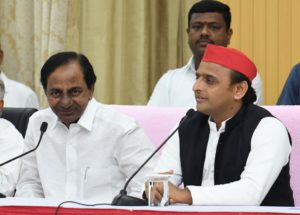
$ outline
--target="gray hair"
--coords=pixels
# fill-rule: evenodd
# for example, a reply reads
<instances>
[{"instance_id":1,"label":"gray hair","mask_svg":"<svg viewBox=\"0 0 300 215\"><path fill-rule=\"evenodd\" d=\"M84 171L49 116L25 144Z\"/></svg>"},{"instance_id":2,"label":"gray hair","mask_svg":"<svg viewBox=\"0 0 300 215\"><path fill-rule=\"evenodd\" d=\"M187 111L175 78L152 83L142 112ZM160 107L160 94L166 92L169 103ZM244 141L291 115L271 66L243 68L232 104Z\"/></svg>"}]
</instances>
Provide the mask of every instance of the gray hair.
<instances>
[{"instance_id":1,"label":"gray hair","mask_svg":"<svg viewBox=\"0 0 300 215\"><path fill-rule=\"evenodd\" d=\"M0 101L4 99L5 90L5 86L3 81L0 77Z\"/></svg>"}]
</instances>

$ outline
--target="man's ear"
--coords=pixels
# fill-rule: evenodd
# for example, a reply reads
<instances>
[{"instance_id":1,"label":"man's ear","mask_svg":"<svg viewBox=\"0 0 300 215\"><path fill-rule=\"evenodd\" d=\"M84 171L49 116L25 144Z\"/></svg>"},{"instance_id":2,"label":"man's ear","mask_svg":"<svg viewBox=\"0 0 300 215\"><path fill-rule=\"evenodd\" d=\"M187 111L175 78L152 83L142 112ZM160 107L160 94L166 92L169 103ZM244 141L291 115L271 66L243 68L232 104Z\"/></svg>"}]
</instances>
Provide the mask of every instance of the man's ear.
<instances>
[{"instance_id":1,"label":"man's ear","mask_svg":"<svg viewBox=\"0 0 300 215\"><path fill-rule=\"evenodd\" d=\"M233 33L233 30L230 28L227 32L227 45L226 46L230 45L231 38Z\"/></svg>"},{"instance_id":2,"label":"man's ear","mask_svg":"<svg viewBox=\"0 0 300 215\"><path fill-rule=\"evenodd\" d=\"M92 99L93 97L94 90L94 86L95 85L91 86L90 90L89 88L90 94L90 98L88 99Z\"/></svg>"},{"instance_id":3,"label":"man's ear","mask_svg":"<svg viewBox=\"0 0 300 215\"><path fill-rule=\"evenodd\" d=\"M2 64L4 56L4 54L2 50L0 50L0 66Z\"/></svg>"},{"instance_id":4,"label":"man's ear","mask_svg":"<svg viewBox=\"0 0 300 215\"><path fill-rule=\"evenodd\" d=\"M2 100L0 100L0 112L4 111L3 110L4 105L4 101Z\"/></svg>"},{"instance_id":5,"label":"man's ear","mask_svg":"<svg viewBox=\"0 0 300 215\"><path fill-rule=\"evenodd\" d=\"M189 26L186 30L187 34L189 34L190 30Z\"/></svg>"},{"instance_id":6,"label":"man's ear","mask_svg":"<svg viewBox=\"0 0 300 215\"><path fill-rule=\"evenodd\" d=\"M234 89L234 99L237 100L242 100L242 99L245 95L249 87L247 82L245 81L241 81L243 82L236 83Z\"/></svg>"}]
</instances>

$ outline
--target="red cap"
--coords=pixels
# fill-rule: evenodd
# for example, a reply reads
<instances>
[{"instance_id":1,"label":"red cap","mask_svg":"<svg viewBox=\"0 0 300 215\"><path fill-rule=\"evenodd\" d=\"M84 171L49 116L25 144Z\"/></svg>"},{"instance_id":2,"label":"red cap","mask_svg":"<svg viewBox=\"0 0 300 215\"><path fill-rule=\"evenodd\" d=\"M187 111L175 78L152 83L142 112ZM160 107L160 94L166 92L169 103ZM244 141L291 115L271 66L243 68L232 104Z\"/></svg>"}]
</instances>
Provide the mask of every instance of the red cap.
<instances>
[{"instance_id":1,"label":"red cap","mask_svg":"<svg viewBox=\"0 0 300 215\"><path fill-rule=\"evenodd\" d=\"M209 44L208 44L205 50L204 57L203 55L202 62L209 62L218 64L233 70L242 74L246 76L251 82L257 74L257 70L255 65L246 55L239 51L235 49L226 47Z\"/></svg>"}]
</instances>

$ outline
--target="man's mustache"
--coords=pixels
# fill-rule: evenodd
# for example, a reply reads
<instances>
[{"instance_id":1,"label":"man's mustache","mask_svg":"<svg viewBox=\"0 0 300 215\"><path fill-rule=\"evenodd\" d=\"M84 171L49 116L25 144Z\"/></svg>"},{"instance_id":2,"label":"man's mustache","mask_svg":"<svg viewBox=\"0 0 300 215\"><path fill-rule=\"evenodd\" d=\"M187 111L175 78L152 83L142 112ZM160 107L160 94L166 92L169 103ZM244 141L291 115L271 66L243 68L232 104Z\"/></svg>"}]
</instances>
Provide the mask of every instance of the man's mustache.
<instances>
[{"instance_id":1,"label":"man's mustache","mask_svg":"<svg viewBox=\"0 0 300 215\"><path fill-rule=\"evenodd\" d=\"M204 42L205 43L215 44L213 40L202 38L201 38L195 42L197 43L195 44L202 43Z\"/></svg>"}]
</instances>

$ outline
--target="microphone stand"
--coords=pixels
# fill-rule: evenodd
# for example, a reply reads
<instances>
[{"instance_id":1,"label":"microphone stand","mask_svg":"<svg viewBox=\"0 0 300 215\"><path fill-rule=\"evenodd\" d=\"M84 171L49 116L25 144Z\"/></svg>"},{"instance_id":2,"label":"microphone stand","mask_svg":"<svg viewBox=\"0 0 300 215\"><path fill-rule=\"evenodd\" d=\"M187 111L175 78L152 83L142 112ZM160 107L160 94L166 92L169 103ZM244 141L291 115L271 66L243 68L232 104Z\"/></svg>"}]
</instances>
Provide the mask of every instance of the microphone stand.
<instances>
[{"instance_id":1,"label":"microphone stand","mask_svg":"<svg viewBox=\"0 0 300 215\"><path fill-rule=\"evenodd\" d=\"M4 162L0 164L0 167L15 160L28 154L36 150L40 144L42 137L46 130L48 125L46 122L43 122L40 128L41 133L40 136L38 143L35 148L32 149L15 157Z\"/></svg>"},{"instance_id":2,"label":"microphone stand","mask_svg":"<svg viewBox=\"0 0 300 215\"><path fill-rule=\"evenodd\" d=\"M47 122L43 122L40 127L41 134L40 135L38 143L35 148L32 149L15 157L12 158L0 164L0 167L15 160L28 154L36 150L39 146L42 138L44 134L47 129L48 124ZM6 196L1 193L0 194L0 198L5 198Z\"/></svg>"}]
</instances>

